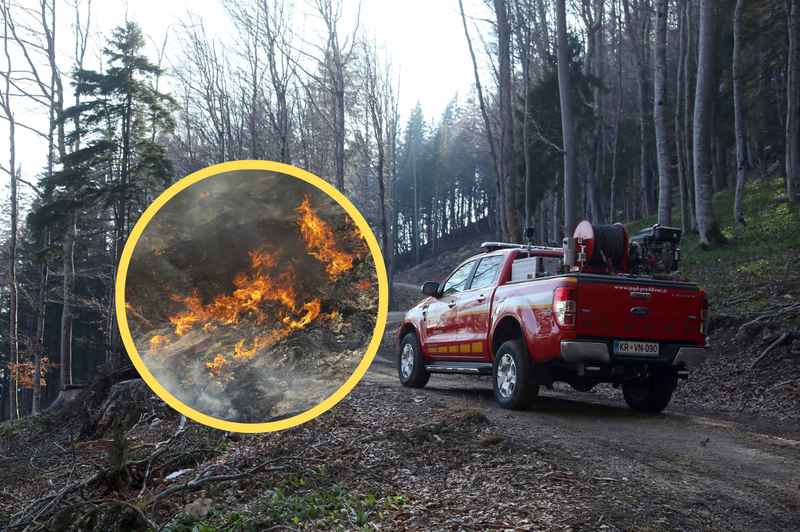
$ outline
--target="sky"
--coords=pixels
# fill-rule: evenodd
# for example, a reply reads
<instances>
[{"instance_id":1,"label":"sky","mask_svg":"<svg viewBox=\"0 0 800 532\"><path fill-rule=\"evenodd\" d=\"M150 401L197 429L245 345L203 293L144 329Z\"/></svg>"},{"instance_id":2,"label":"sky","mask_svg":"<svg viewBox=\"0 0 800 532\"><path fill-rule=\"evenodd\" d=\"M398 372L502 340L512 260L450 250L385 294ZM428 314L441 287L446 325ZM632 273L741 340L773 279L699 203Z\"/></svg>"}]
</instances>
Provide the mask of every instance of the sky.
<instances>
[{"instance_id":1,"label":"sky","mask_svg":"<svg viewBox=\"0 0 800 532\"><path fill-rule=\"evenodd\" d=\"M405 115L419 101L427 118L438 117L457 92L463 100L475 80L458 7L458 0L412 0L398 1L362 0L359 28L390 53L395 73L400 77L400 111ZM207 32L230 36L228 16L217 0L197 0L193 2L165 0L140 0L129 2L121 0L95 0L92 4L92 26L95 32L102 30L104 36L96 37L94 46L89 55L98 56L112 27L124 24L126 19L136 21L149 37L148 55L153 62L168 30L167 59L176 58L179 47L175 27L188 11L202 16ZM17 136L17 159L23 170L23 178L34 182L37 174L45 164L44 155L47 146L34 135L18 127ZM58 17L66 24L59 29L62 46L62 69L67 70L72 43L70 23L75 19L67 3L59 2ZM315 25L311 9L304 0L295 0L294 21L303 21L307 39L312 39ZM345 0L343 31L352 28L356 17L358 1ZM0 122L0 164L8 166L8 137L5 122ZM31 121L31 116L20 104L15 118L21 122ZM478 12L480 3L467 0L464 8L469 12ZM8 177L4 174L0 179L6 201L8 196ZM472 34L473 42L477 42L477 36ZM29 189L20 191L29 195ZM39 126L46 127L46 120Z\"/></svg>"}]
</instances>

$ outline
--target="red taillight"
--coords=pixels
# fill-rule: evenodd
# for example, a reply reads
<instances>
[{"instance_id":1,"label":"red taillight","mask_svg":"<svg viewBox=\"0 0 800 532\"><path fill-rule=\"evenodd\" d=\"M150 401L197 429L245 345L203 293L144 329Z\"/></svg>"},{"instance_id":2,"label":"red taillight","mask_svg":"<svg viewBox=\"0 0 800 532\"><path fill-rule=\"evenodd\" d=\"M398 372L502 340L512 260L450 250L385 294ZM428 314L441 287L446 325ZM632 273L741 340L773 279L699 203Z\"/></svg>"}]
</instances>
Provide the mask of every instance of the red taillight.
<instances>
[{"instance_id":1,"label":"red taillight","mask_svg":"<svg viewBox=\"0 0 800 532\"><path fill-rule=\"evenodd\" d=\"M553 311L559 326L564 329L574 329L576 322L577 300L577 288L573 287L557 287L554 294Z\"/></svg>"},{"instance_id":2,"label":"red taillight","mask_svg":"<svg viewBox=\"0 0 800 532\"><path fill-rule=\"evenodd\" d=\"M709 302L707 297L703 297L701 300L701 309L700 318L701 322L700 327L700 333L706 336L707 332L707 323L709 319Z\"/></svg>"}]
</instances>

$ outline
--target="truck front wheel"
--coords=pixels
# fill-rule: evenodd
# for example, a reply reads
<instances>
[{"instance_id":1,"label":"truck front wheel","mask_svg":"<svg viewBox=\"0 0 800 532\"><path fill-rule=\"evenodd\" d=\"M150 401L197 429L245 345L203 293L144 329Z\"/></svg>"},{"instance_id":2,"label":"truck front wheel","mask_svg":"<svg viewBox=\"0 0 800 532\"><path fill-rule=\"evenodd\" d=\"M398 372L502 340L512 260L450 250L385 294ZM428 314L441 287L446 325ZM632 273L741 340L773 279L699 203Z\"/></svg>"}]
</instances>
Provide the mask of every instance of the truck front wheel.
<instances>
[{"instance_id":1,"label":"truck front wheel","mask_svg":"<svg viewBox=\"0 0 800 532\"><path fill-rule=\"evenodd\" d=\"M505 408L519 410L529 408L537 398L539 390L539 384L533 379L533 362L528 353L527 348L523 340L509 340L502 344L496 354L493 369L493 387L494 395L499 404Z\"/></svg>"},{"instance_id":2,"label":"truck front wheel","mask_svg":"<svg viewBox=\"0 0 800 532\"><path fill-rule=\"evenodd\" d=\"M404 386L414 388L421 388L425 386L430 378L430 374L425 367L425 360L421 352L419 341L416 334L412 332L406 335L401 342L398 357L398 373L400 381Z\"/></svg>"},{"instance_id":3,"label":"truck front wheel","mask_svg":"<svg viewBox=\"0 0 800 532\"><path fill-rule=\"evenodd\" d=\"M669 386L667 382L661 382L651 378L645 379L632 379L622 383L623 397L630 408L635 411L656 413L665 409L671 400L674 388Z\"/></svg>"}]
</instances>

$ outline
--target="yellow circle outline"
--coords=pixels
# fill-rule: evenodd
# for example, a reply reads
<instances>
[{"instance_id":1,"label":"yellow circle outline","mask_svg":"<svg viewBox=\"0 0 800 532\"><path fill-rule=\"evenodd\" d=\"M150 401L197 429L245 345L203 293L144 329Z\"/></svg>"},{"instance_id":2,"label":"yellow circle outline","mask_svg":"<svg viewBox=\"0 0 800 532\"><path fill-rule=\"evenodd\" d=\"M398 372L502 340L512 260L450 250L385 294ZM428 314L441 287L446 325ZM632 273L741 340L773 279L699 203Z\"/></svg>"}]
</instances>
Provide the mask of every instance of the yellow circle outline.
<instances>
[{"instance_id":1,"label":"yellow circle outline","mask_svg":"<svg viewBox=\"0 0 800 532\"><path fill-rule=\"evenodd\" d=\"M118 270L115 290L117 321L124 345L134 365L145 381L158 396L177 411L198 422L226 431L255 433L282 430L304 423L326 412L344 398L354 387L363 376L373 360L382 339L388 313L388 284L386 268L378 243L367 222L356 208L342 193L320 178L308 172L289 165L271 161L243 160L218 164L196 172L178 181L161 194L145 211L135 225L124 247ZM374 333L366 353L352 375L334 394L312 409L293 417L273 422L261 423L243 423L220 420L192 409L171 395L152 375L143 362L133 341L128 325L125 304L125 288L127 273L133 250L145 228L156 213L175 195L189 186L206 178L222 173L237 170L262 170L282 173L304 180L329 195L342 206L357 225L367 242L373 257L378 276L379 294L378 316Z\"/></svg>"}]
</instances>

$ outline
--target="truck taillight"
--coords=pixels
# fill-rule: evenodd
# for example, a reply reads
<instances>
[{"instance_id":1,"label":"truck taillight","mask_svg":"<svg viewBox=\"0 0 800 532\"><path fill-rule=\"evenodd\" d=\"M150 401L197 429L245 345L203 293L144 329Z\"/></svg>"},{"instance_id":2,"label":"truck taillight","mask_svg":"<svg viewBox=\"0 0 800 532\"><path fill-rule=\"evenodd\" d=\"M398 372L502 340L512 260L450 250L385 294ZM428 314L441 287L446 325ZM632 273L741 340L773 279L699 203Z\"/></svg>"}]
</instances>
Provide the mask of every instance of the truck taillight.
<instances>
[{"instance_id":1,"label":"truck taillight","mask_svg":"<svg viewBox=\"0 0 800 532\"><path fill-rule=\"evenodd\" d=\"M571 329L575 327L576 322L577 300L577 288L571 287L560 287L555 289L554 297L553 312L560 327L564 329Z\"/></svg>"},{"instance_id":2,"label":"truck taillight","mask_svg":"<svg viewBox=\"0 0 800 532\"><path fill-rule=\"evenodd\" d=\"M700 333L706 336L707 331L709 316L709 302L707 297L703 297L701 300L701 310L700 317L701 321L700 326Z\"/></svg>"}]
</instances>

